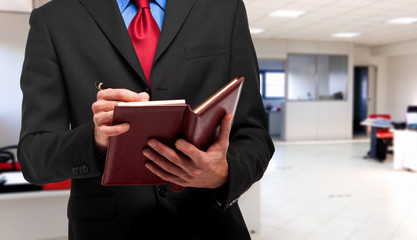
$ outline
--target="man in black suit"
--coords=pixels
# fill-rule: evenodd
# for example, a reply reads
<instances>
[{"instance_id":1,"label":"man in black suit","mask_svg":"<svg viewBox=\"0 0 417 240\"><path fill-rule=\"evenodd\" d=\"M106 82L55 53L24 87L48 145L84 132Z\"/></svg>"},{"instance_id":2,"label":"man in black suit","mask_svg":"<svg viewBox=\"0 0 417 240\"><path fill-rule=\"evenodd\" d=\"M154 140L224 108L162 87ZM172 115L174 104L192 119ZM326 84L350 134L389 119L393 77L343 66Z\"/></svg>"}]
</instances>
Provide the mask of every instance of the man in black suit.
<instances>
[{"instance_id":1,"label":"man in black suit","mask_svg":"<svg viewBox=\"0 0 417 240\"><path fill-rule=\"evenodd\" d=\"M68 206L69 239L143 239L205 239L251 239L236 201L254 182L261 178L274 151L274 147L266 129L266 122L262 102L259 94L257 61L248 28L245 9L242 0L167 0L164 9L164 17L148 83L128 33L118 0L55 0L33 11L30 20L30 28L21 80L23 94L22 125L18 154L26 180L36 184L44 184L72 178L71 193ZM173 150L154 139L149 142L149 148L143 153L152 161L148 168L168 181L185 187L180 193L173 192L168 186L132 186L104 187L100 185L104 161L105 150L108 137L128 131L129 125L110 126L115 102L184 98L193 108L235 77L246 77L232 127L229 114L223 119L218 140L206 151L201 151L179 138ZM94 85L97 80L112 88L97 93Z\"/></svg>"}]
</instances>

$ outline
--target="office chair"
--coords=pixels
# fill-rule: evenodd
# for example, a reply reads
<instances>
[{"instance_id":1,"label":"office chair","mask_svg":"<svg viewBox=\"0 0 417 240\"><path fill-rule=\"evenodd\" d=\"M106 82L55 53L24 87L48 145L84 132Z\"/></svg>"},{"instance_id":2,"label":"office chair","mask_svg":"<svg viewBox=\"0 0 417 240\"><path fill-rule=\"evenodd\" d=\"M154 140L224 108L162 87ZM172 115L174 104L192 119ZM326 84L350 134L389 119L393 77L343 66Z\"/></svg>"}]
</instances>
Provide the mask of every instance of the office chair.
<instances>
[{"instance_id":1,"label":"office chair","mask_svg":"<svg viewBox=\"0 0 417 240\"><path fill-rule=\"evenodd\" d=\"M371 138L371 149L368 153L368 156L373 156L371 157L375 158L381 162L385 160L387 152L388 153L393 154L392 150L388 150L389 146L392 146L393 140L393 131L392 133L389 129L381 128L376 128L372 131ZM389 121L392 119L391 118L390 114L370 114L369 118L372 119L379 119L377 118L384 119Z\"/></svg>"},{"instance_id":2,"label":"office chair","mask_svg":"<svg viewBox=\"0 0 417 240\"><path fill-rule=\"evenodd\" d=\"M20 165L17 163L16 158L13 152L9 150L13 149L17 149L17 145L10 145L12 146L8 146L2 147L0 149L0 172L5 171L15 171L20 170Z\"/></svg>"}]
</instances>

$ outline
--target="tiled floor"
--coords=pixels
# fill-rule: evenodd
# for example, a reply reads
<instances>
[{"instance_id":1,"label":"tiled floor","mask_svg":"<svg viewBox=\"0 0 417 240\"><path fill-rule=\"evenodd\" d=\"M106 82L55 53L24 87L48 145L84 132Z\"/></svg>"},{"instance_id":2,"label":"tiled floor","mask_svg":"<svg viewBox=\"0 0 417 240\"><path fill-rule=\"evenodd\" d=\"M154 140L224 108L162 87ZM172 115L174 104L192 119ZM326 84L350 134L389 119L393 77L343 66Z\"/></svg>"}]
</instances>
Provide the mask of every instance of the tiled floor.
<instances>
[{"instance_id":1,"label":"tiled floor","mask_svg":"<svg viewBox=\"0 0 417 240\"><path fill-rule=\"evenodd\" d=\"M417 172L404 171L393 171L392 156L389 156L383 164L371 159L362 159L369 148L369 142L365 140L301 143L276 143L276 153L269 166L267 173L261 181L261 231L253 235L253 240L417 240Z\"/></svg>"}]
</instances>

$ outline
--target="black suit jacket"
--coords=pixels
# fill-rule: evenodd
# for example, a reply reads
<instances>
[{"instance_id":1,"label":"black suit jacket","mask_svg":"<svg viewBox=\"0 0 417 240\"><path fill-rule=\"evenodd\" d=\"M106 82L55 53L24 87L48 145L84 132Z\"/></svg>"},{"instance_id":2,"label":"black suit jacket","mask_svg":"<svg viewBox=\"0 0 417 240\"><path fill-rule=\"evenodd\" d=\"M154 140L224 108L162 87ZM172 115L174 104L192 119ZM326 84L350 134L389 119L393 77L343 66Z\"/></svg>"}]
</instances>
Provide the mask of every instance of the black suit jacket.
<instances>
[{"instance_id":1,"label":"black suit jacket","mask_svg":"<svg viewBox=\"0 0 417 240\"><path fill-rule=\"evenodd\" d=\"M168 0L163 25L152 68L150 91L115 0L55 0L33 11L30 20L30 28L21 80L23 95L22 126L18 152L20 162L26 179L35 184L44 184L72 178L71 194L68 205L69 233L70 239L140 239L144 236L153 236L145 239L250 239L236 200L254 183L261 178L274 151L273 145L267 132L264 111L258 88L258 69L256 57L249 33L245 9L242 0ZM100 183L104 160L95 154L91 105L96 99L97 91L93 83L99 81L113 88L126 88L137 92L148 91L152 100L184 98L193 108L232 79L241 76L246 77L230 138L230 145L227 157L229 165L229 179L224 187L217 190L186 188L179 193L174 193L166 186L101 187Z\"/></svg>"}]
</instances>

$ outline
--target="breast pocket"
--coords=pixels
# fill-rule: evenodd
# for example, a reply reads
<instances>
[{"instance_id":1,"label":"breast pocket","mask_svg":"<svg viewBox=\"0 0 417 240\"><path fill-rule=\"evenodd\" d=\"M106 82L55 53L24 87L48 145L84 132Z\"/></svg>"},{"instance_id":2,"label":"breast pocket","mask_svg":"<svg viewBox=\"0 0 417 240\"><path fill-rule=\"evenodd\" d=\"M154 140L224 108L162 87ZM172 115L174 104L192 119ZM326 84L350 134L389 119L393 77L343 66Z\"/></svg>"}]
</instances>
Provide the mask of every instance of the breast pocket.
<instances>
[{"instance_id":1,"label":"breast pocket","mask_svg":"<svg viewBox=\"0 0 417 240\"><path fill-rule=\"evenodd\" d=\"M210 45L205 45L191 46L185 47L185 55L187 60L202 58L214 57L228 54L228 50L225 44L212 44Z\"/></svg>"}]
</instances>

